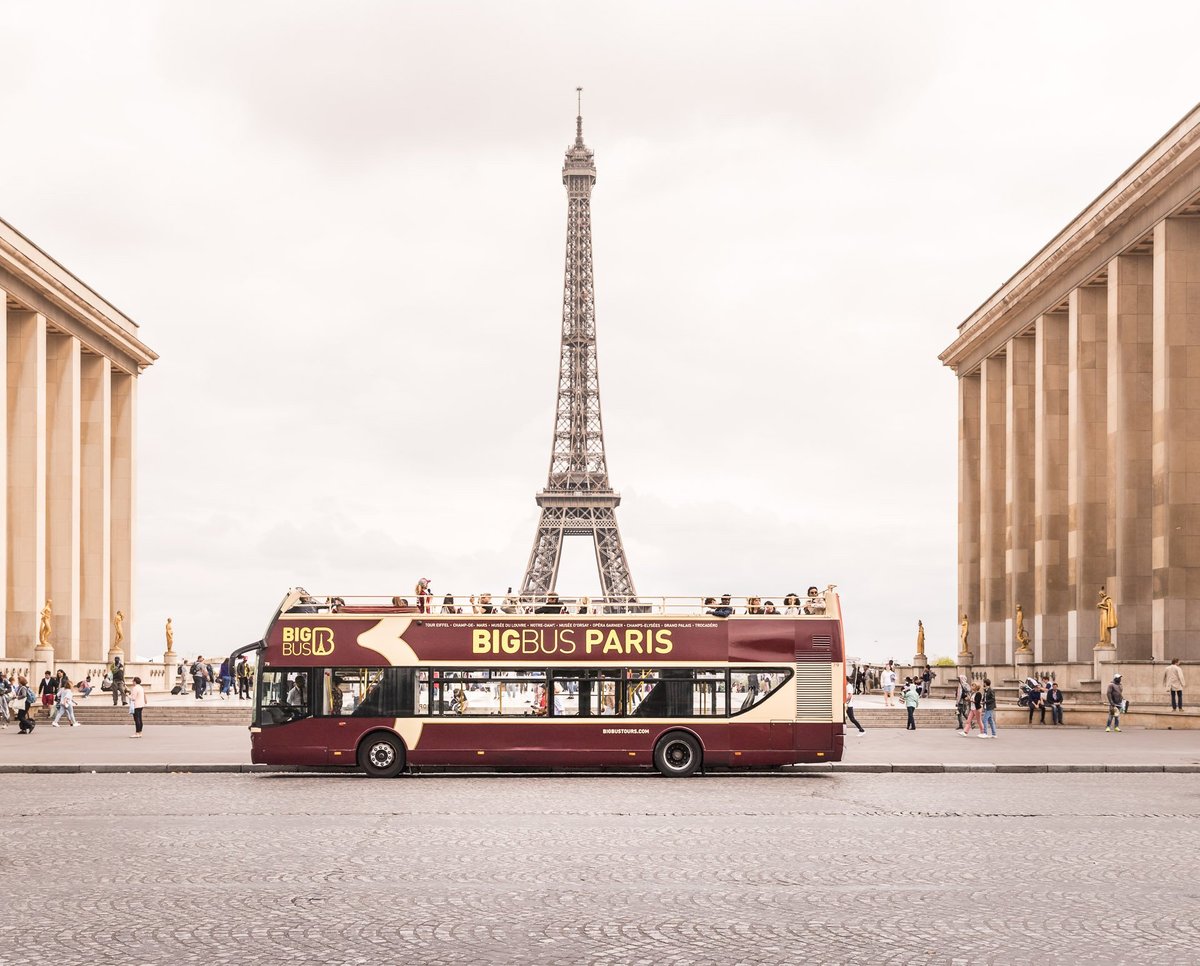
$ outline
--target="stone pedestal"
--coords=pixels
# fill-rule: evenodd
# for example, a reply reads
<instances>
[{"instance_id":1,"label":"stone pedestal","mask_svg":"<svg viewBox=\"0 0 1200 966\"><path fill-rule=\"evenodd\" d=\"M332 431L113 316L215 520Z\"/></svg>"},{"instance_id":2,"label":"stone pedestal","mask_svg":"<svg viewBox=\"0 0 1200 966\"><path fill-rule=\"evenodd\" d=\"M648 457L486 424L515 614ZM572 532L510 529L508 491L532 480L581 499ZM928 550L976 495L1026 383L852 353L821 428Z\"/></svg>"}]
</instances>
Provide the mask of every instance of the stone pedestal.
<instances>
[{"instance_id":1,"label":"stone pedestal","mask_svg":"<svg viewBox=\"0 0 1200 966\"><path fill-rule=\"evenodd\" d=\"M915 667L924 668L928 666L928 659L926 655L922 654L918 654L913 657L912 666Z\"/></svg>"},{"instance_id":2,"label":"stone pedestal","mask_svg":"<svg viewBox=\"0 0 1200 966\"><path fill-rule=\"evenodd\" d=\"M165 691L170 692L175 685L177 674L177 670L180 660L179 656L175 651L167 650L163 656L163 664L164 670L163 687Z\"/></svg>"},{"instance_id":3,"label":"stone pedestal","mask_svg":"<svg viewBox=\"0 0 1200 966\"><path fill-rule=\"evenodd\" d=\"M1033 650L1027 648L1025 649L1019 649L1014 652L1014 663L1020 667L1031 667L1035 662L1035 654Z\"/></svg>"},{"instance_id":4,"label":"stone pedestal","mask_svg":"<svg viewBox=\"0 0 1200 966\"><path fill-rule=\"evenodd\" d=\"M956 657L956 663L959 668L969 668L973 666L975 662L975 655L973 651L968 650L966 651L960 651Z\"/></svg>"},{"instance_id":5,"label":"stone pedestal","mask_svg":"<svg viewBox=\"0 0 1200 966\"><path fill-rule=\"evenodd\" d=\"M1099 681L1106 682L1110 677L1108 666L1114 663L1116 659L1116 647L1109 645L1097 645L1093 650L1094 673Z\"/></svg>"},{"instance_id":6,"label":"stone pedestal","mask_svg":"<svg viewBox=\"0 0 1200 966\"><path fill-rule=\"evenodd\" d=\"M34 651L30 664L30 672L29 683L35 690L47 671L55 672L55 665L54 650L52 646L48 647L37 646Z\"/></svg>"}]
</instances>

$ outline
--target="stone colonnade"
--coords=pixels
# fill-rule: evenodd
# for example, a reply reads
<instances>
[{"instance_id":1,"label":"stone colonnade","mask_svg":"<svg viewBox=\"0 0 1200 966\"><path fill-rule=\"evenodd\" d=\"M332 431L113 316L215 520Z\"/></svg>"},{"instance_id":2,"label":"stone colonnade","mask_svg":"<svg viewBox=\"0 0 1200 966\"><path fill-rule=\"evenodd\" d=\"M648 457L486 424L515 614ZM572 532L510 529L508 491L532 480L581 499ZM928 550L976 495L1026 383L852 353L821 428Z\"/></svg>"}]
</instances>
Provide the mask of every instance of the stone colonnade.
<instances>
[{"instance_id":1,"label":"stone colonnade","mask_svg":"<svg viewBox=\"0 0 1200 966\"><path fill-rule=\"evenodd\" d=\"M1102 584L1117 603L1120 623L1114 635L1122 660L1200 659L1200 216L1175 214L1158 222L1145 242L1111 258L1105 266L959 376L959 616L969 619L972 656L982 665L1014 662L1014 609L1022 605L1036 663L1090 661L1099 631L1097 600Z\"/></svg>"},{"instance_id":2,"label":"stone colonnade","mask_svg":"<svg viewBox=\"0 0 1200 966\"><path fill-rule=\"evenodd\" d=\"M0 557L0 584L5 590L5 606L0 612L0 656L5 668L52 666L55 662L105 662L112 651L114 614L123 612L124 652L130 654L134 610L133 543L137 377L142 368L158 358L136 338L136 326L9 226L0 221L0 316L6 336L0 343L6 392L0 394L0 429L5 457L0 462L0 538L6 552ZM47 600L52 601L50 647L39 647L40 616Z\"/></svg>"}]
</instances>

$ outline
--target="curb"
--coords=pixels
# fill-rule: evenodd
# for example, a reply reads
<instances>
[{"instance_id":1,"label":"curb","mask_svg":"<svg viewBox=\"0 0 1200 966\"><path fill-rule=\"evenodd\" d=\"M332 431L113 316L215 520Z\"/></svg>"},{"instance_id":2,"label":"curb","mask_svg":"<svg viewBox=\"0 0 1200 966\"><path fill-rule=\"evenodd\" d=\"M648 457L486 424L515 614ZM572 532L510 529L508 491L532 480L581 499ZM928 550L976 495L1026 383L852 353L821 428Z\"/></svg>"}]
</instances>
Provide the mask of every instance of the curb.
<instances>
[{"instance_id":1,"label":"curb","mask_svg":"<svg viewBox=\"0 0 1200 966\"><path fill-rule=\"evenodd\" d=\"M784 773L815 774L1048 774L1078 773L1141 774L1200 774L1200 764L1113 764L1091 763L1072 764L1014 763L860 763L820 762L786 766ZM326 767L237 763L178 763L22 764L0 763L0 775L20 774L247 774L289 773L327 774L345 774L351 771L343 767Z\"/></svg>"}]
</instances>

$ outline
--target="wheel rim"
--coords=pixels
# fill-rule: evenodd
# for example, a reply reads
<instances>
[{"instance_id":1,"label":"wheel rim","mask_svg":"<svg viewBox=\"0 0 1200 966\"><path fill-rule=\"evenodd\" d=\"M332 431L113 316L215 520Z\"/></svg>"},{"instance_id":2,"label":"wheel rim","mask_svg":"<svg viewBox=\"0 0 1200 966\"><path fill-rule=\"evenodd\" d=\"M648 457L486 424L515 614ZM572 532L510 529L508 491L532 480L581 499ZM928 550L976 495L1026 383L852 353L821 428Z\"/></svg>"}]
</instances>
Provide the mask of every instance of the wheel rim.
<instances>
[{"instance_id":1,"label":"wheel rim","mask_svg":"<svg viewBox=\"0 0 1200 966\"><path fill-rule=\"evenodd\" d=\"M368 760L373 767L382 769L390 766L394 763L396 756L395 750L391 743L386 741L380 741L371 746L368 755Z\"/></svg>"},{"instance_id":2,"label":"wheel rim","mask_svg":"<svg viewBox=\"0 0 1200 966\"><path fill-rule=\"evenodd\" d=\"M681 740L676 740L669 743L664 750L664 758L667 765L671 770L677 771L685 769L692 761L693 753L689 744Z\"/></svg>"}]
</instances>

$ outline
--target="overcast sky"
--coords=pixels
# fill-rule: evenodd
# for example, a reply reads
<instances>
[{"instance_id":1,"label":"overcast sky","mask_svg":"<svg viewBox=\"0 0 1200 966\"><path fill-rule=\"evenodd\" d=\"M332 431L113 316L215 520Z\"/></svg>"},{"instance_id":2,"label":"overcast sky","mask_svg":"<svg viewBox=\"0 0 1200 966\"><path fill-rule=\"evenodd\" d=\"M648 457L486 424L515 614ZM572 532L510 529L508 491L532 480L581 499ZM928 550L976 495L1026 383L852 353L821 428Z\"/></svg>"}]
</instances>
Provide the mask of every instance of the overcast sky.
<instances>
[{"instance_id":1,"label":"overcast sky","mask_svg":"<svg viewBox=\"0 0 1200 966\"><path fill-rule=\"evenodd\" d=\"M624 501L617 513L635 581L642 594L782 593L815 583L840 585L851 654L908 659L922 617L931 656L955 652L956 384L937 359L965 317L1200 99L1194 56L1200 9L1193 3L607 3L4 2L0 67L0 214L130 316L161 360L140 378L136 655L161 655L163 621L172 615L183 654L222 652L257 638L289 585L324 593L408 593L419 575L458 595L519 585L538 519L533 493L546 483L554 406L566 202L559 172L583 85L585 136L599 167L592 203L601 385L610 474ZM570 543L559 591L595 589L590 546Z\"/></svg>"}]
</instances>

